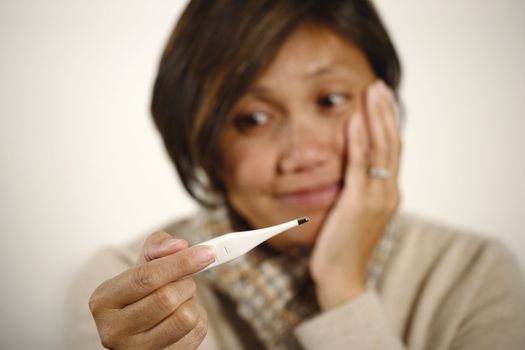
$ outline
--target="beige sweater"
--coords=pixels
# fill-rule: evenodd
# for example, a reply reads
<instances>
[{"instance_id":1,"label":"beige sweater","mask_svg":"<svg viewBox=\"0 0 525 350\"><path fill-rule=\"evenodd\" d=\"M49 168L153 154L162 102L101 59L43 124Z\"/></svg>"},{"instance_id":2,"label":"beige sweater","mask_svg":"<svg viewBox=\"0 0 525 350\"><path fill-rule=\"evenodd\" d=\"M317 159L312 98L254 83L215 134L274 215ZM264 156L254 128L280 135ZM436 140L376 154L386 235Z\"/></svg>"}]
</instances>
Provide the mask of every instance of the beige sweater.
<instances>
[{"instance_id":1,"label":"beige sweater","mask_svg":"<svg viewBox=\"0 0 525 350\"><path fill-rule=\"evenodd\" d=\"M494 241L453 230L412 217L401 216L396 229L399 240L374 290L370 290L353 300L336 308L304 321L295 330L295 334L304 349L408 349L433 350L456 349L466 350L501 349L525 349L525 289L522 275L514 259L502 245ZM88 298L97 285L133 265L138 257L143 238L125 247L105 249L94 256L80 273L70 292L69 305L68 335L71 349L100 349L101 345L87 305ZM196 280L201 301L207 310L209 319L208 333L200 349L216 350L259 349L260 345L249 328L235 315L235 308L219 296L197 275ZM184 225L176 224L165 229L176 237L183 236Z\"/></svg>"}]
</instances>

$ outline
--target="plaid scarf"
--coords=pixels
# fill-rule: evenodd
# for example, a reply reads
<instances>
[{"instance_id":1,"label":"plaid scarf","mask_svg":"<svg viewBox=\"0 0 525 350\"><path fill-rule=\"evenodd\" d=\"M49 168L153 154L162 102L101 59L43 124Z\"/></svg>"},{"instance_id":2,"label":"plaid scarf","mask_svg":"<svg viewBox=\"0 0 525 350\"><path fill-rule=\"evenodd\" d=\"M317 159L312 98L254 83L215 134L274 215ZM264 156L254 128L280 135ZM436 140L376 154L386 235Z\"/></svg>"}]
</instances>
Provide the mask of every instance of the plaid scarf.
<instances>
[{"instance_id":1,"label":"plaid scarf","mask_svg":"<svg viewBox=\"0 0 525 350\"><path fill-rule=\"evenodd\" d=\"M319 307L315 295L314 284L309 274L308 267L309 251L305 249L298 249L285 253L276 253L260 246L247 254L232 261L203 273L206 279L221 293L234 301L238 315L250 326L267 349L301 349L293 331L296 326L304 320L319 314ZM231 231L231 227L224 211L204 212L197 216L190 234L192 243L197 243ZM367 287L374 288L381 274L394 245L393 233L396 220L394 219L385 232L369 264Z\"/></svg>"}]
</instances>

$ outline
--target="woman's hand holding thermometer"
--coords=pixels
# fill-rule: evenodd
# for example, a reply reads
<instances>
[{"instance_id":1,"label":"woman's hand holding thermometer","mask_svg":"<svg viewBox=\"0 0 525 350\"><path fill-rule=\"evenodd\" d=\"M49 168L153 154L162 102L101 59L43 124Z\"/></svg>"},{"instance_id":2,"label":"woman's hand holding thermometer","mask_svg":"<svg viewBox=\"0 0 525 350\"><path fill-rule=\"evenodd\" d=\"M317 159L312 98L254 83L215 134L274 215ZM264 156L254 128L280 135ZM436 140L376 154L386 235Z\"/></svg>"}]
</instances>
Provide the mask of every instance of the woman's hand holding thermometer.
<instances>
[{"instance_id":1,"label":"woman's hand holding thermometer","mask_svg":"<svg viewBox=\"0 0 525 350\"><path fill-rule=\"evenodd\" d=\"M103 345L108 348L117 349L137 348L142 349L174 347L185 349L196 349L203 340L207 330L207 314L196 297L196 285L193 280L192 275L209 268L223 264L246 253L266 240L284 231L307 222L307 217L281 224L257 230L230 233L190 247L185 240L174 238L166 232L157 232L149 236L145 241L140 259L137 264L118 275L102 283L91 296L89 305L98 329Z\"/></svg>"}]
</instances>

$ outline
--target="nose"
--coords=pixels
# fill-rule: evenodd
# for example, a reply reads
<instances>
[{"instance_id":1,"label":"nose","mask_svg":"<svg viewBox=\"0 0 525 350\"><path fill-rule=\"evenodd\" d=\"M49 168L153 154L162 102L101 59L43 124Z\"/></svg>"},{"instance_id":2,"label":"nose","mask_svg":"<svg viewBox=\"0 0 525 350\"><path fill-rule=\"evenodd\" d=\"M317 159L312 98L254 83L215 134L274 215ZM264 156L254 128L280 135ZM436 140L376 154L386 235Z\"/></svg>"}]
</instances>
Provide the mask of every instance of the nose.
<instances>
[{"instance_id":1,"label":"nose","mask_svg":"<svg viewBox=\"0 0 525 350\"><path fill-rule=\"evenodd\" d=\"M290 120L282 130L281 135L281 148L280 157L278 161L278 171L283 174L294 173L312 170L323 165L326 161L328 157L328 148L327 141L322 139L327 131L322 128L316 127L315 123L304 121L296 121Z\"/></svg>"}]
</instances>

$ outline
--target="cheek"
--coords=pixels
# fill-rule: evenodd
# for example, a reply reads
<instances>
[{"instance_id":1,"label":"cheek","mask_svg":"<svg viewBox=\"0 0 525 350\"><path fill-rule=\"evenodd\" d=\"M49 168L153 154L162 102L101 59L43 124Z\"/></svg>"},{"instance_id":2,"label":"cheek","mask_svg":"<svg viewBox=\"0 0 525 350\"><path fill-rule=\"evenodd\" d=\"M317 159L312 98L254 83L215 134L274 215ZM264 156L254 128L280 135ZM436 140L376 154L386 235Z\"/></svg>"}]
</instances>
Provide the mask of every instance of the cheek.
<instances>
[{"instance_id":1,"label":"cheek","mask_svg":"<svg viewBox=\"0 0 525 350\"><path fill-rule=\"evenodd\" d=\"M231 144L223 150L224 174L224 180L229 198L232 204L241 204L246 207L246 203L250 203L259 196L270 191L274 178L275 158L273 150L268 147L263 148L246 142Z\"/></svg>"},{"instance_id":2,"label":"cheek","mask_svg":"<svg viewBox=\"0 0 525 350\"><path fill-rule=\"evenodd\" d=\"M345 113L344 115L324 123L319 123L316 128L318 137L323 139L320 140L326 148L329 153L330 162L339 163L344 160L347 141L347 131L348 123L351 118L352 113Z\"/></svg>"},{"instance_id":3,"label":"cheek","mask_svg":"<svg viewBox=\"0 0 525 350\"><path fill-rule=\"evenodd\" d=\"M347 117L342 120L342 121L338 126L336 130L333 131L334 139L334 146L336 154L337 154L342 157L343 151L344 151L346 142L347 134L346 129L347 131L348 123L351 117Z\"/></svg>"}]
</instances>

